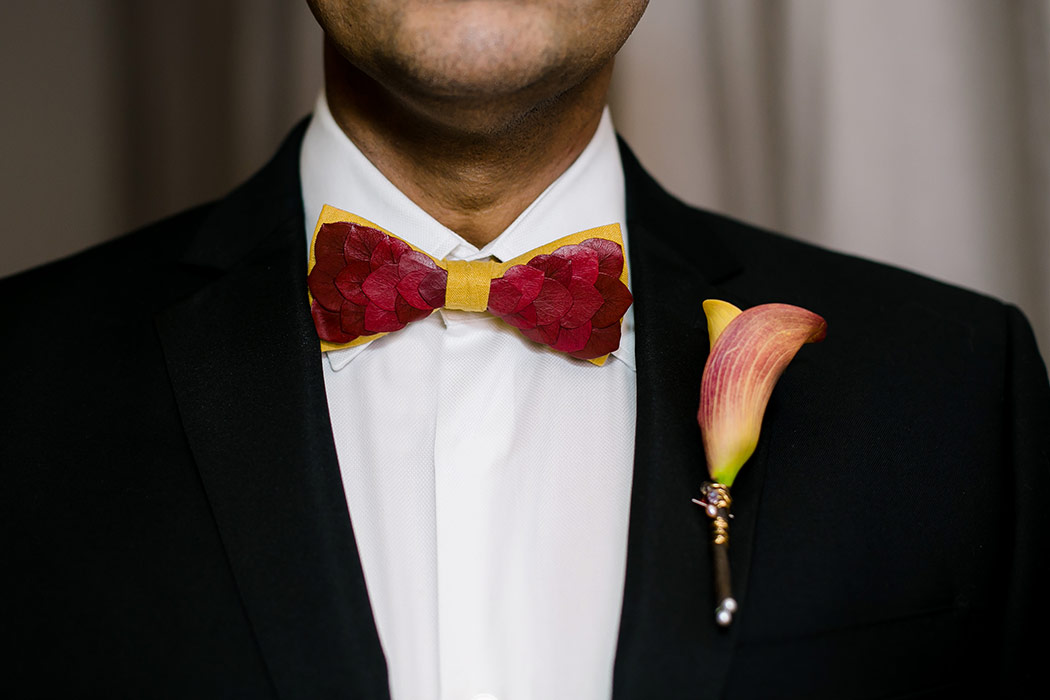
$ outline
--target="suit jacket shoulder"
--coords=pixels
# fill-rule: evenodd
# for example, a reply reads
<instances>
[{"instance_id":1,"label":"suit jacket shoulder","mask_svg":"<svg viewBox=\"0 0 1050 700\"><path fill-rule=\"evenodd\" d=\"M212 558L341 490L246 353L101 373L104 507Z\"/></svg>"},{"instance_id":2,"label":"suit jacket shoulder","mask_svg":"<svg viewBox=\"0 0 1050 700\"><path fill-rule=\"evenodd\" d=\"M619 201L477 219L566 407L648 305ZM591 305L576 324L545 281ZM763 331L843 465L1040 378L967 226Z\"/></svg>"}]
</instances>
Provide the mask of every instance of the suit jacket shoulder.
<instances>
[{"instance_id":1,"label":"suit jacket shoulder","mask_svg":"<svg viewBox=\"0 0 1050 700\"><path fill-rule=\"evenodd\" d=\"M97 322L114 321L134 310L146 311L158 308L171 298L172 277L177 275L176 266L213 205L201 205L68 257L11 276L0 280L0 304L11 336L26 334L33 336L37 348L42 331L53 341L75 337L76 333Z\"/></svg>"}]
</instances>

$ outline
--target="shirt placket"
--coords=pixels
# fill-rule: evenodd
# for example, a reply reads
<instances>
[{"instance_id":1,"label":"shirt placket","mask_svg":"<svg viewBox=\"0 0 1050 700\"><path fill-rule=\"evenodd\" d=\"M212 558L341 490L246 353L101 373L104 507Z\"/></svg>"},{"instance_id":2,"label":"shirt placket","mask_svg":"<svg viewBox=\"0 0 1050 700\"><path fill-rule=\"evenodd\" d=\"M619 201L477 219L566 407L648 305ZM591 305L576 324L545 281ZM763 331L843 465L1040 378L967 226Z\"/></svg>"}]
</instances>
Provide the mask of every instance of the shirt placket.
<instances>
[{"instance_id":1,"label":"shirt placket","mask_svg":"<svg viewBox=\"0 0 1050 700\"><path fill-rule=\"evenodd\" d=\"M434 451L437 561L439 662L442 699L459 700L481 696L499 697L502 689L493 685L502 677L498 636L501 609L498 554L492 526L498 516L494 495L499 491L500 470L494 459L501 437L500 426L506 422L487 410L492 401L492 386L497 382L499 342L493 338L491 319L476 313L441 309L438 313L445 325L440 365ZM459 246L446 257L450 259L468 259L479 254L473 247Z\"/></svg>"}]
</instances>

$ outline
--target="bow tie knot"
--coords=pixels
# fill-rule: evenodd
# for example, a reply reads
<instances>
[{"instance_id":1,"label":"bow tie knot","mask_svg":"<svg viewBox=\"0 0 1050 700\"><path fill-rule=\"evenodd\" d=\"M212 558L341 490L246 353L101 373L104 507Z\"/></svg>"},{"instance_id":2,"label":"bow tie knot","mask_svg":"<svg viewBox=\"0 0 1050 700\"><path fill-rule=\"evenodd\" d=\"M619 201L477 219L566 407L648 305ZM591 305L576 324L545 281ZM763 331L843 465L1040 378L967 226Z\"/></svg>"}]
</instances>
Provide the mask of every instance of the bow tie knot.
<instances>
[{"instance_id":1,"label":"bow tie knot","mask_svg":"<svg viewBox=\"0 0 1050 700\"><path fill-rule=\"evenodd\" d=\"M600 366L619 345L622 318L633 301L629 290L619 226L614 224L572 234L506 262L437 260L366 220L325 205L315 229L308 276L311 310L323 351L358 345L399 329L441 307L493 314L530 339Z\"/></svg>"},{"instance_id":2,"label":"bow tie knot","mask_svg":"<svg viewBox=\"0 0 1050 700\"><path fill-rule=\"evenodd\" d=\"M491 281L500 276L500 264L490 260L467 261L447 260L443 262L448 275L444 308L476 312L483 312L488 310Z\"/></svg>"}]
</instances>

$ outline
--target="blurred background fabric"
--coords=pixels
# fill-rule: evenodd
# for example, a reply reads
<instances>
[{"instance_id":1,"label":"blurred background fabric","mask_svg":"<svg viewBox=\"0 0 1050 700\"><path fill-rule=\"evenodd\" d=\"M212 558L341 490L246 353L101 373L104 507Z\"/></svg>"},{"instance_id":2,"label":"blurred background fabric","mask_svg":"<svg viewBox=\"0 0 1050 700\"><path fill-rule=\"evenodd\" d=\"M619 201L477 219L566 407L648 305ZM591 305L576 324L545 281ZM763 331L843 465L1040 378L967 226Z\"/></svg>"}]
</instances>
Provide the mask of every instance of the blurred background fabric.
<instances>
[{"instance_id":1,"label":"blurred background fabric","mask_svg":"<svg viewBox=\"0 0 1050 700\"><path fill-rule=\"evenodd\" d=\"M1050 351L1050 0L654 0L618 60L611 101L615 123L647 167L669 190L690 202L814 243L890 263L999 297L1023 308L1035 327L1045 357ZM194 204L221 196L264 163L288 129L310 110L321 84L320 33L303 0L5 0L0 5L0 125L3 233L0 237L0 277L74 252Z\"/></svg>"}]
</instances>

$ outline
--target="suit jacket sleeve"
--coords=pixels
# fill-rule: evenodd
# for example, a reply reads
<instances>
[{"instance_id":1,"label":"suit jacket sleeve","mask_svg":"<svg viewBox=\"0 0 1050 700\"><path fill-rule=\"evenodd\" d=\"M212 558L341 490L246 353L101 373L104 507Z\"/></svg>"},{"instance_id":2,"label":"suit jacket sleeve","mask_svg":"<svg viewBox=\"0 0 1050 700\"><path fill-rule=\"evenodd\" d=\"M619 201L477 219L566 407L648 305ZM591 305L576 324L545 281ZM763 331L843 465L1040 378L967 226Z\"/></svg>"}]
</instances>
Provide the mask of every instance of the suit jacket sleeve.
<instances>
[{"instance_id":1,"label":"suit jacket sleeve","mask_svg":"<svg viewBox=\"0 0 1050 700\"><path fill-rule=\"evenodd\" d=\"M1045 635L1050 621L1050 494L1050 389L1045 368L1028 323L1015 307L1008 309L1010 353L1006 382L1006 406L1009 443L1013 461L1013 523L1003 523L1004 547L1009 553L1008 577L1004 639L1001 645L1004 687L1011 689L1010 697L1022 697L1037 686L1036 677L1045 652L1045 640L1039 644L1037 635Z\"/></svg>"}]
</instances>

